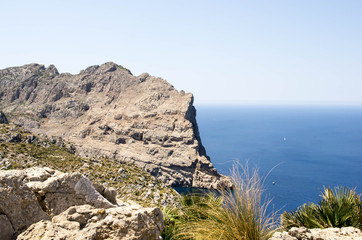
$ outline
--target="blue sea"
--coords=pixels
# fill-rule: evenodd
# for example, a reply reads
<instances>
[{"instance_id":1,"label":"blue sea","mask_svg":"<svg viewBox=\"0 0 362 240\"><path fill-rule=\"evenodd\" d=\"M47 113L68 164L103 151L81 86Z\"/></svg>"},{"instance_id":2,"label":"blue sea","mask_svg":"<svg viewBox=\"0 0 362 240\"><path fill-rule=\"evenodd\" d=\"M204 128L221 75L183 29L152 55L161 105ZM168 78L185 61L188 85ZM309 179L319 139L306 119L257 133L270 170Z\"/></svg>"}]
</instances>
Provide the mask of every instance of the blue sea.
<instances>
[{"instance_id":1,"label":"blue sea","mask_svg":"<svg viewBox=\"0 0 362 240\"><path fill-rule=\"evenodd\" d=\"M324 187L345 186L356 187L357 192L362 193L362 107L316 107L298 106L294 107L286 106L241 106L237 107L215 106L196 106L198 123L202 142L216 169L223 174L230 175L230 170L235 162L239 161L242 165L247 161L250 168L259 168L259 175L268 175L265 185L266 192L271 197L274 208L281 211L289 211L307 202L317 202Z\"/></svg>"}]
</instances>

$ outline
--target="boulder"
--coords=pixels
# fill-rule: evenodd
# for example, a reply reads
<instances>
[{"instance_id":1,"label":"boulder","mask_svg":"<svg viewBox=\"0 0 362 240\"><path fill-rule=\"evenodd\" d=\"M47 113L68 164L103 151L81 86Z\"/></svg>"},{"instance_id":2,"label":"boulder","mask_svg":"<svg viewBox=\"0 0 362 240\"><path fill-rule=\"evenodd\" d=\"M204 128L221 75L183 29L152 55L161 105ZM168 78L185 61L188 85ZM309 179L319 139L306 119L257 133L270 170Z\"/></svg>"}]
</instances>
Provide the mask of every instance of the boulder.
<instances>
[{"instance_id":1,"label":"boulder","mask_svg":"<svg viewBox=\"0 0 362 240\"><path fill-rule=\"evenodd\" d=\"M0 231L2 236L1 239L11 239L6 237L13 234L17 234L24 230L30 225L43 219L50 219L48 215L43 211L36 196L29 186L27 186L23 180L26 176L25 171L8 170L6 171L0 171ZM11 223L11 228L9 227L9 223Z\"/></svg>"},{"instance_id":2,"label":"boulder","mask_svg":"<svg viewBox=\"0 0 362 240\"><path fill-rule=\"evenodd\" d=\"M24 170L26 176L23 180L25 183L33 192L37 197L40 204L45 212L50 216L56 215L62 212L72 206L87 204L100 208L108 208L116 206L111 203L98 192L96 190L88 178L79 173L64 173L47 168L34 167Z\"/></svg>"},{"instance_id":3,"label":"boulder","mask_svg":"<svg viewBox=\"0 0 362 240\"><path fill-rule=\"evenodd\" d=\"M19 235L18 239L119 239L158 239L163 228L162 212L157 208L143 208L138 205L128 205L115 199L116 193L114 189L101 186L102 195L95 189L89 179L78 173L64 173L47 168L34 167L29 169L0 171L0 240L10 240ZM107 200L102 194L108 197L113 203Z\"/></svg>"},{"instance_id":4,"label":"boulder","mask_svg":"<svg viewBox=\"0 0 362 240\"><path fill-rule=\"evenodd\" d=\"M9 219L6 215L0 213L0 239L11 239L15 233L15 231L13 227L12 228L12 224Z\"/></svg>"},{"instance_id":5,"label":"boulder","mask_svg":"<svg viewBox=\"0 0 362 240\"><path fill-rule=\"evenodd\" d=\"M140 239L145 240L152 240L161 239L160 234L164 227L162 216L162 212L157 208L141 208L136 206L120 207L105 209L95 208L89 205L71 207L67 210L57 216L53 217L52 221L41 221L30 226L28 229L18 236L17 240L29 240L33 239L52 240L61 240L59 239L76 240L80 239L87 240L111 239L136 240Z\"/></svg>"}]
</instances>

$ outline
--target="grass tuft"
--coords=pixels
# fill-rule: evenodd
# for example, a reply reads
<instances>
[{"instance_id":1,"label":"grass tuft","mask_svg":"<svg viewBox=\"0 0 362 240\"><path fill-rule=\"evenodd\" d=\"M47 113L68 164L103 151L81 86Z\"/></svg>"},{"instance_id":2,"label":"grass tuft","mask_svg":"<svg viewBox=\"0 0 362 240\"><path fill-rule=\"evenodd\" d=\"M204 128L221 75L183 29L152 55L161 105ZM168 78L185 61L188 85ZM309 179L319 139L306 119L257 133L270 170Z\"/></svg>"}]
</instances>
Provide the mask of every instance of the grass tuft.
<instances>
[{"instance_id":1,"label":"grass tuft","mask_svg":"<svg viewBox=\"0 0 362 240\"><path fill-rule=\"evenodd\" d=\"M263 197L263 187L264 179L259 177L257 170L250 171L249 167L243 167L240 173L239 168L233 167L232 178L234 185L233 190L222 189L215 193L210 193L206 195L199 195L183 196L180 200L181 209L168 209L164 210L166 227L163 235L164 239L225 239L229 240L234 239L241 239L252 240L261 239L261 240L270 238L277 226L277 219L275 213L268 214L267 209L270 203L269 199Z\"/></svg>"}]
</instances>

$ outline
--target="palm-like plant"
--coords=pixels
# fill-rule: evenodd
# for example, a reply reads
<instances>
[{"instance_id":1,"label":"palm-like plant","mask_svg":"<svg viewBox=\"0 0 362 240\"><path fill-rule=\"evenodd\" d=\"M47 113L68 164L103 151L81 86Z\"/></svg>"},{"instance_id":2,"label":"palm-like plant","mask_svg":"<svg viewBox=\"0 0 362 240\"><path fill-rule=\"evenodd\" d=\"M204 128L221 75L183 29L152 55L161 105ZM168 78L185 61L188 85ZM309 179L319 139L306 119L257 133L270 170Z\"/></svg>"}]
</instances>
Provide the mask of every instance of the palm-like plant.
<instances>
[{"instance_id":1,"label":"palm-like plant","mask_svg":"<svg viewBox=\"0 0 362 240\"><path fill-rule=\"evenodd\" d=\"M313 203L307 203L309 204L304 204L296 209L296 210L289 212L285 212L281 215L281 219L282 225L285 230L288 230L293 227L301 227L303 226L309 228L323 228L323 227L318 220L317 215L317 210L316 210L318 206Z\"/></svg>"},{"instance_id":2,"label":"palm-like plant","mask_svg":"<svg viewBox=\"0 0 362 240\"><path fill-rule=\"evenodd\" d=\"M309 228L345 227L348 226L352 226L361 229L362 227L362 208L361 195L357 194L355 190L347 187L337 187L333 190L330 188L325 188L321 196L322 198L316 206L314 203L305 204L294 211L289 212L284 212L281 217L283 227L287 230L293 227L298 227L303 226Z\"/></svg>"},{"instance_id":3,"label":"palm-like plant","mask_svg":"<svg viewBox=\"0 0 362 240\"><path fill-rule=\"evenodd\" d=\"M320 220L324 223L325 227L342 227L351 226L361 228L361 219L362 215L361 208L362 204L361 200L361 196L357 194L355 190L345 187L336 187L333 192L331 188L326 188L322 195L322 199L319 204L318 212Z\"/></svg>"}]
</instances>

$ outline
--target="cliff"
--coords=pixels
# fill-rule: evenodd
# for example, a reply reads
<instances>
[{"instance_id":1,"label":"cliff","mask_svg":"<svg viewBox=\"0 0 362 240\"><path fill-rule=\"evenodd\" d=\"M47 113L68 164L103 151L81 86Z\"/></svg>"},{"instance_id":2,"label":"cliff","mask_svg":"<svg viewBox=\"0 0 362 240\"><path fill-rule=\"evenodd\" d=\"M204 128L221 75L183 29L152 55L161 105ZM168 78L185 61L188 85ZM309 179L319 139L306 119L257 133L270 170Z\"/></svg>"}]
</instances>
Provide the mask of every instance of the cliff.
<instances>
[{"instance_id":1,"label":"cliff","mask_svg":"<svg viewBox=\"0 0 362 240\"><path fill-rule=\"evenodd\" d=\"M65 73L59 74L56 68L52 65L46 68L42 65L32 64L0 70L0 107L7 117L9 121L22 126L32 132L72 142L78 155L85 157L104 156L120 161L134 164L144 169L163 182L171 186L187 186L207 188L216 188L219 184L230 185L229 179L219 174L211 163L201 142L196 119L196 111L193 105L193 96L189 93L179 92L171 85L163 79L154 77L146 73L134 77L129 70L110 62L99 66L91 66L76 75Z\"/></svg>"}]
</instances>

